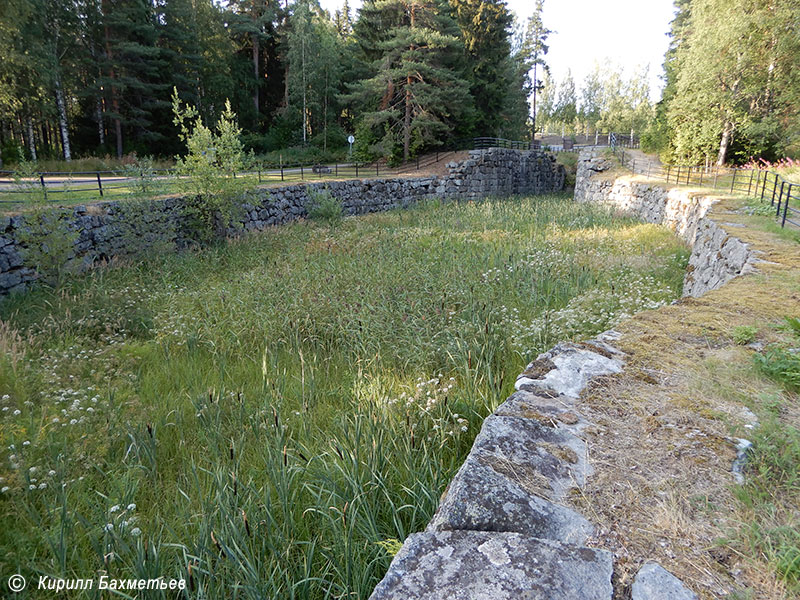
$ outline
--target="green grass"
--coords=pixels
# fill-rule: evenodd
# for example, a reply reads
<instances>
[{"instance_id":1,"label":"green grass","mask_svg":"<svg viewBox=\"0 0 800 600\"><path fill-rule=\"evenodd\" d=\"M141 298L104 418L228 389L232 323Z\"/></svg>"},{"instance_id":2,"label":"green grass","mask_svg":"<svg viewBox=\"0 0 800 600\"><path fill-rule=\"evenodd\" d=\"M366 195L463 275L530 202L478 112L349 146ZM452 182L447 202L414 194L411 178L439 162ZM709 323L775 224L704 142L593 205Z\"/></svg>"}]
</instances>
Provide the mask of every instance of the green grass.
<instances>
[{"instance_id":1,"label":"green grass","mask_svg":"<svg viewBox=\"0 0 800 600\"><path fill-rule=\"evenodd\" d=\"M561 338L592 336L635 310L657 306L678 297L689 252L667 229L614 218L606 211L557 196L457 204L428 203L414 209L346 219L334 229L312 222L297 223L195 253L155 257L122 268L98 270L69 281L58 291L42 289L0 303L0 572L87 578L101 569L116 577L185 577L198 598L366 598L386 570L397 542L426 525L486 416L512 391L514 379L528 360Z\"/></svg>"},{"instance_id":2,"label":"green grass","mask_svg":"<svg viewBox=\"0 0 800 600\"><path fill-rule=\"evenodd\" d=\"M577 152L560 152L556 154L556 159L557 163L563 165L566 170L565 188L575 188L578 154Z\"/></svg>"},{"instance_id":3,"label":"green grass","mask_svg":"<svg viewBox=\"0 0 800 600\"><path fill-rule=\"evenodd\" d=\"M769 344L763 351L754 355L755 364L759 372L784 387L764 395L751 407L757 412L760 423L755 430L747 434L753 445L748 453L745 482L734 490L739 505L741 526L733 538L745 554L766 561L785 586L790 598L800 595L800 485L800 429L790 416L796 413L797 393L800 389L800 362L795 348L800 338L800 320L787 317L783 323L773 329L787 333L781 342Z\"/></svg>"},{"instance_id":4,"label":"green grass","mask_svg":"<svg viewBox=\"0 0 800 600\"><path fill-rule=\"evenodd\" d=\"M771 565L790 593L800 594L800 523L797 512L800 501L800 429L781 421L775 415L771 415L760 425L753 438L753 448L749 456L746 483L736 489L736 496L748 517L739 534L749 555L762 557Z\"/></svg>"}]
</instances>

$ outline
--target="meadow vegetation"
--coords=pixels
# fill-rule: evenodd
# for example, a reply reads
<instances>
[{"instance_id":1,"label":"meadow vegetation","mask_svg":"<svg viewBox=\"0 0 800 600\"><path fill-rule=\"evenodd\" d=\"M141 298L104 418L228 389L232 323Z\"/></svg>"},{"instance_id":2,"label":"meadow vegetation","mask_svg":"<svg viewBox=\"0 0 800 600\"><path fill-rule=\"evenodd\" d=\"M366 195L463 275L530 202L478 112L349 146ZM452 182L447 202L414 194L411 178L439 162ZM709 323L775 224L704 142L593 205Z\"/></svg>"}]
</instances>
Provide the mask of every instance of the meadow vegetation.
<instances>
[{"instance_id":1,"label":"meadow vegetation","mask_svg":"<svg viewBox=\"0 0 800 600\"><path fill-rule=\"evenodd\" d=\"M604 209L555 196L444 204L432 201L412 209L352 218L301 222L181 255L154 255L138 263L70 278L60 287L0 300L0 572L85 578L102 571L114 577L184 577L188 582L185 598L366 598L385 571L400 540L425 526L485 418L513 389L514 378L529 360L561 339L590 337L638 310L660 306L679 296L689 250L666 229L616 217Z\"/></svg>"}]
</instances>

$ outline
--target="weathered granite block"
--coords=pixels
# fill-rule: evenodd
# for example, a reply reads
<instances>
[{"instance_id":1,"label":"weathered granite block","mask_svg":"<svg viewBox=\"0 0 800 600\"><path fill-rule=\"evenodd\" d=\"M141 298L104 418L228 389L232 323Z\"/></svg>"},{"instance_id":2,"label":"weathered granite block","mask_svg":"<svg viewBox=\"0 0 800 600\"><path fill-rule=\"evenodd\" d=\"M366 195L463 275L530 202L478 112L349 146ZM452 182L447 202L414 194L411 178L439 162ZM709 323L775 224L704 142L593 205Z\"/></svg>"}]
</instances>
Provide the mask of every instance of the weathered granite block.
<instances>
[{"instance_id":1,"label":"weathered granite block","mask_svg":"<svg viewBox=\"0 0 800 600\"><path fill-rule=\"evenodd\" d=\"M558 345L546 353L540 355L518 378L515 385L517 390L526 389L534 392L544 390L576 399L592 377L622 372L622 359L616 356L593 351L573 344L566 343ZM552 367L545 373L541 373L536 364L544 361L551 361Z\"/></svg>"},{"instance_id":2,"label":"weathered granite block","mask_svg":"<svg viewBox=\"0 0 800 600\"><path fill-rule=\"evenodd\" d=\"M436 513L428 526L428 531L447 530L468 530L522 533L534 537L582 545L593 532L593 526L582 516L570 508L551 502L543 497L551 493L547 479L530 469L521 468L514 472L513 465L505 465L499 461L485 461L471 454L466 460L452 481Z\"/></svg>"},{"instance_id":3,"label":"weathered granite block","mask_svg":"<svg viewBox=\"0 0 800 600\"><path fill-rule=\"evenodd\" d=\"M411 535L393 561L386 575L371 596L372 600L612 600L612 559L610 553L600 550L570 546L535 539L518 534L468 531L441 531Z\"/></svg>"},{"instance_id":4,"label":"weathered granite block","mask_svg":"<svg viewBox=\"0 0 800 600\"><path fill-rule=\"evenodd\" d=\"M683 585L679 579L656 563L651 562L644 565L636 575L632 588L631 600L697 600L697 596Z\"/></svg>"}]
</instances>

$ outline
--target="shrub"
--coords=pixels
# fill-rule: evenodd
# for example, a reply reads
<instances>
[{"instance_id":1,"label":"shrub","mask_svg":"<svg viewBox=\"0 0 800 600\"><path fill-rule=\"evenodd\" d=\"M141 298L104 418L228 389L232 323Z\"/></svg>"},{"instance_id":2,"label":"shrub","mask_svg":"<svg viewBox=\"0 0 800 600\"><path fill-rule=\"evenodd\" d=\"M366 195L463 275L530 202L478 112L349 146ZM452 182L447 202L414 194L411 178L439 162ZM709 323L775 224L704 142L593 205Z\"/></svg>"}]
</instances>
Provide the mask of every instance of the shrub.
<instances>
[{"instance_id":1,"label":"shrub","mask_svg":"<svg viewBox=\"0 0 800 600\"><path fill-rule=\"evenodd\" d=\"M329 227L334 228L343 220L343 208L341 202L337 199L333 197L328 189L320 191L309 190L309 194L310 202L308 210L309 219L325 222Z\"/></svg>"},{"instance_id":2,"label":"shrub","mask_svg":"<svg viewBox=\"0 0 800 600\"><path fill-rule=\"evenodd\" d=\"M38 166L36 162L26 160L20 152L18 166L13 175L17 190L27 196L31 210L25 215L25 225L19 230L18 239L24 249L23 255L26 265L36 270L44 282L58 286L67 270L67 262L71 256L74 243L78 234L67 223L65 214L47 206L46 192L38 180Z\"/></svg>"},{"instance_id":3,"label":"shrub","mask_svg":"<svg viewBox=\"0 0 800 600\"><path fill-rule=\"evenodd\" d=\"M139 198L144 198L151 197L163 192L164 187L163 183L155 169L152 156L139 157L135 156L133 163L123 165L123 175L131 181L130 187L132 195Z\"/></svg>"},{"instance_id":4,"label":"shrub","mask_svg":"<svg viewBox=\"0 0 800 600\"><path fill-rule=\"evenodd\" d=\"M753 341L757 332L757 328L752 326L738 326L733 329L732 338L737 345L747 345Z\"/></svg>"},{"instance_id":5,"label":"shrub","mask_svg":"<svg viewBox=\"0 0 800 600\"><path fill-rule=\"evenodd\" d=\"M214 131L204 124L195 106L187 105L183 108L175 88L172 99L174 117L173 121L180 131L180 138L187 146L187 155L176 157L176 169L182 189L189 195L183 204L191 235L200 243L206 243L214 239L218 229L233 218L234 199L243 191L245 182L242 178L236 179L236 172L242 172L245 156L235 115L228 100Z\"/></svg>"}]
</instances>

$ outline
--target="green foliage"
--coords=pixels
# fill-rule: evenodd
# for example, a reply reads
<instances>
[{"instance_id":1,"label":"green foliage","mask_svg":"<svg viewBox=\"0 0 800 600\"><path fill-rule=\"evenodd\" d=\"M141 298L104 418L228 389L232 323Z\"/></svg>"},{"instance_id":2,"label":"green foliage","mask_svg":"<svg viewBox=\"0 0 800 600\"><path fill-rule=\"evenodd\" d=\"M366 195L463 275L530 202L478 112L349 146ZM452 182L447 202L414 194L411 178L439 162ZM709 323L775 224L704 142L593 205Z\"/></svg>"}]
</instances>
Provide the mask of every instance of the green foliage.
<instances>
[{"instance_id":1,"label":"green foliage","mask_svg":"<svg viewBox=\"0 0 800 600\"><path fill-rule=\"evenodd\" d=\"M133 162L125 164L123 168L123 174L131 183L130 189L133 196L137 198L149 198L164 192L165 188L163 179L164 175L159 175L156 171L154 165L153 157L137 157L134 158Z\"/></svg>"},{"instance_id":2,"label":"green foliage","mask_svg":"<svg viewBox=\"0 0 800 600\"><path fill-rule=\"evenodd\" d=\"M748 510L753 519L742 532L750 554L762 556L771 564L790 592L800 592L800 525L796 510L800 497L800 430L793 425L781 422L775 415L766 415L763 422L755 432L752 449L748 454L745 484L736 490L736 496Z\"/></svg>"},{"instance_id":3,"label":"green foliage","mask_svg":"<svg viewBox=\"0 0 800 600\"><path fill-rule=\"evenodd\" d=\"M775 208L769 204L759 201L753 201L744 207L744 210L747 214L756 215L774 218L775 212Z\"/></svg>"},{"instance_id":4,"label":"green foliage","mask_svg":"<svg viewBox=\"0 0 800 600\"><path fill-rule=\"evenodd\" d=\"M179 129L181 141L185 143L187 151L185 155L176 157L176 170L183 191L189 196L183 201L186 215L196 241L206 243L214 239L218 233L233 216L236 199L240 197L246 183L240 178L238 182L235 177L237 170L241 174L245 158L242 144L239 138L241 132L236 123L236 117L227 101L214 131L205 126L196 108L188 105L182 108L176 88L173 92L172 104L175 124Z\"/></svg>"},{"instance_id":5,"label":"green foliage","mask_svg":"<svg viewBox=\"0 0 800 600\"><path fill-rule=\"evenodd\" d=\"M439 145L453 132L457 121L471 110L472 100L468 92L469 87L456 65L464 47L453 21L435 0L369 0L362 8L355 31L366 38L373 38L375 42L363 50L375 56L370 65L371 76L353 85L345 100L360 102L367 107L362 117L361 131L369 130L373 148L381 147L383 155L397 160L407 161L423 148Z\"/></svg>"},{"instance_id":6,"label":"green foliage","mask_svg":"<svg viewBox=\"0 0 800 600\"><path fill-rule=\"evenodd\" d=\"M530 358L554 344L556 332L541 317L558 313L558 323L582 339L597 333L641 297L667 302L679 296L688 252L669 230L614 217L610 212L559 196L463 203L429 203L414 209L347 219L334 231L302 222L191 253L166 253L123 269L100 269L70 280L62 292L44 289L0 301L0 387L0 457L0 540L7 562L22 558L29 572L66 576L94 572L113 553L114 577L184 576L200 598L366 598L386 571L394 545L377 545L422 530L436 509L441 494L465 458L484 418L513 390L514 379ZM567 309L572 301L598 310L592 317ZM621 284L636 279L640 290Z\"/></svg>"},{"instance_id":7,"label":"green foliage","mask_svg":"<svg viewBox=\"0 0 800 600\"><path fill-rule=\"evenodd\" d=\"M570 71L559 84L548 77L545 79L541 107L537 120L540 128L552 132L559 132L563 129L567 132L601 131L626 133L632 131L641 135L651 127L655 114L654 108L649 97L649 82L647 69L638 70L626 78L620 68L596 65L583 82L580 99L578 99Z\"/></svg>"},{"instance_id":8,"label":"green foliage","mask_svg":"<svg viewBox=\"0 0 800 600\"><path fill-rule=\"evenodd\" d=\"M18 230L17 239L24 248L23 257L26 265L36 270L42 281L55 286L59 285L70 268L67 262L73 251L73 245L79 234L68 225L69 213L47 205L47 198L45 190L40 183L37 164L21 157L13 176L17 190L25 195L27 205L29 209L24 218L24 226Z\"/></svg>"},{"instance_id":9,"label":"green foliage","mask_svg":"<svg viewBox=\"0 0 800 600\"><path fill-rule=\"evenodd\" d=\"M40 280L53 286L59 286L63 281L65 276L75 268L68 262L73 253L74 244L79 235L69 224L69 212L40 205L26 213L24 226L18 230L17 239L24 249L23 256L25 264L35 269L40 276Z\"/></svg>"},{"instance_id":10,"label":"green foliage","mask_svg":"<svg viewBox=\"0 0 800 600\"><path fill-rule=\"evenodd\" d=\"M383 540L376 542L376 545L385 550L388 555L392 558L394 558L400 550L402 548L403 542L397 539L392 538L392 539Z\"/></svg>"},{"instance_id":11,"label":"green foliage","mask_svg":"<svg viewBox=\"0 0 800 600\"><path fill-rule=\"evenodd\" d=\"M756 355L756 361L759 367L764 373L781 382L789 389L797 391L800 390L800 355L797 351L777 346L770 346L763 353Z\"/></svg>"},{"instance_id":12,"label":"green foliage","mask_svg":"<svg viewBox=\"0 0 800 600\"><path fill-rule=\"evenodd\" d=\"M758 331L757 327L751 326L746 326L742 325L734 328L732 332L732 338L737 345L746 345L752 343Z\"/></svg>"},{"instance_id":13,"label":"green foliage","mask_svg":"<svg viewBox=\"0 0 800 600\"><path fill-rule=\"evenodd\" d=\"M309 189L309 201L308 215L310 219L325 222L330 228L334 228L340 224L344 216L341 202L332 196L328 189L318 191Z\"/></svg>"},{"instance_id":14,"label":"green foliage","mask_svg":"<svg viewBox=\"0 0 800 600\"><path fill-rule=\"evenodd\" d=\"M322 147L327 149L329 125L335 121L338 105L336 96L339 89L341 62L338 58L342 51L341 39L336 33L334 25L318 5L310 0L297 0L294 4L290 19L290 27L287 40L289 75L288 79L289 103L283 115L290 118L297 129L294 139L305 144L314 136L322 137ZM339 139L339 147L345 140Z\"/></svg>"},{"instance_id":15,"label":"green foliage","mask_svg":"<svg viewBox=\"0 0 800 600\"><path fill-rule=\"evenodd\" d=\"M17 167L13 172L12 176L16 190L20 193L25 194L26 201L35 206L39 206L44 204L47 199L46 194L46 189L41 185L41 181L39 177L39 167L36 161L26 161L21 149L18 149Z\"/></svg>"},{"instance_id":16,"label":"green foliage","mask_svg":"<svg viewBox=\"0 0 800 600\"><path fill-rule=\"evenodd\" d=\"M731 159L742 163L754 155L772 159L786 151L788 140L796 138L800 81L795 68L800 51L800 38L786 33L795 26L798 7L797 2L753 3L746 0L683 0L673 26L673 44L667 57L667 88L664 95L665 111L669 126L669 158L679 164L694 164L714 160L721 164ZM724 12L726 19L718 18Z\"/></svg>"},{"instance_id":17,"label":"green foliage","mask_svg":"<svg viewBox=\"0 0 800 600\"><path fill-rule=\"evenodd\" d=\"M781 382L789 389L795 391L800 391L800 353L796 347L787 348L783 345L773 344L766 348L764 352L755 356L756 363L764 373ZM795 337L795 341L800 341L800 319L787 316L784 320L784 327L790 331Z\"/></svg>"},{"instance_id":18,"label":"green foliage","mask_svg":"<svg viewBox=\"0 0 800 600\"><path fill-rule=\"evenodd\" d=\"M792 317L787 317L784 318L786 328L800 339L800 318Z\"/></svg>"},{"instance_id":19,"label":"green foliage","mask_svg":"<svg viewBox=\"0 0 800 600\"><path fill-rule=\"evenodd\" d=\"M450 0L449 4L461 34L467 67L465 76L475 105L473 132L479 136L495 136L500 128L504 112L507 108L509 99L513 100L513 94L519 83L515 78L515 65L512 59L509 32L514 18L505 3L498 0L490 0L478 3L470 0Z\"/></svg>"},{"instance_id":20,"label":"green foliage","mask_svg":"<svg viewBox=\"0 0 800 600\"><path fill-rule=\"evenodd\" d=\"M18 146L38 159L92 155L112 155L120 161L127 154L172 156L181 150L169 109L173 86L207 124L216 122L227 98L239 118L250 147L258 154L301 144L316 144L325 151L346 147L345 139L364 120L372 130L372 149L405 157L438 145L448 136L460 138L478 134L520 137L528 134L529 71L542 72L548 32L541 22L542 0L538 0L526 32L514 37L513 15L501 0L367 0L354 21L349 5L331 15L315 0L193 0L62 2L39 0L7 0L0 4L0 126L6 131L7 161L15 162ZM404 91L413 87L411 124L406 124Z\"/></svg>"}]
</instances>

